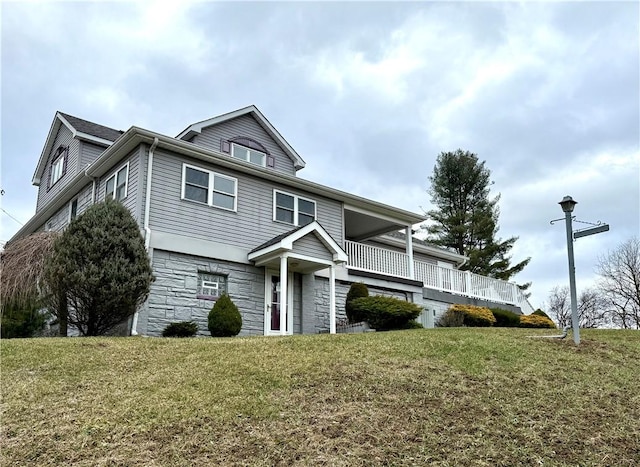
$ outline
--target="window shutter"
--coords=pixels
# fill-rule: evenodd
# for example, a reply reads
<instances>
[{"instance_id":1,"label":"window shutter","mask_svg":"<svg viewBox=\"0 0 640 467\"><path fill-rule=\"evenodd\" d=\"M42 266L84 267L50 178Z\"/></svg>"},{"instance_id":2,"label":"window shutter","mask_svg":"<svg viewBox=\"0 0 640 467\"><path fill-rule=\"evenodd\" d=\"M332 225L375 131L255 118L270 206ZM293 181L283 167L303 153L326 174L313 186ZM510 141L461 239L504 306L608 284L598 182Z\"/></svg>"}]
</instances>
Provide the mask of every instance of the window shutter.
<instances>
[{"instance_id":1,"label":"window shutter","mask_svg":"<svg viewBox=\"0 0 640 467\"><path fill-rule=\"evenodd\" d=\"M48 174L46 178L47 178L47 190L48 192L51 186L51 179L52 169L53 165L49 165L49 169Z\"/></svg>"},{"instance_id":2,"label":"window shutter","mask_svg":"<svg viewBox=\"0 0 640 467\"><path fill-rule=\"evenodd\" d=\"M228 153L230 153L230 142L227 140L221 139L221 152Z\"/></svg>"},{"instance_id":3,"label":"window shutter","mask_svg":"<svg viewBox=\"0 0 640 467\"><path fill-rule=\"evenodd\" d=\"M271 168L274 168L275 166L275 158L272 156L267 156L267 166Z\"/></svg>"},{"instance_id":4,"label":"window shutter","mask_svg":"<svg viewBox=\"0 0 640 467\"><path fill-rule=\"evenodd\" d=\"M66 147L63 152L62 156L60 157L63 157L63 164L61 177L65 175L67 170L67 166L68 154L69 149L70 148Z\"/></svg>"}]
</instances>

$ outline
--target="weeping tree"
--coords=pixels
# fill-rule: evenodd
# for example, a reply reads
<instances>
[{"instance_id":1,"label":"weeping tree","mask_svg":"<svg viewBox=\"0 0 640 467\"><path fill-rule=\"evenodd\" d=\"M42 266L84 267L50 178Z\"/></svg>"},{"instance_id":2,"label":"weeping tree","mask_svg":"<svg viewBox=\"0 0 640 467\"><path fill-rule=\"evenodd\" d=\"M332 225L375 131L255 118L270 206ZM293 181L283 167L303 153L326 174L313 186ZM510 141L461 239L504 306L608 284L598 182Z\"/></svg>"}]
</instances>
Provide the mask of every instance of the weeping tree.
<instances>
[{"instance_id":1,"label":"weeping tree","mask_svg":"<svg viewBox=\"0 0 640 467\"><path fill-rule=\"evenodd\" d=\"M43 273L46 260L52 253L54 241L58 234L51 232L38 232L12 241L6 244L4 250L0 255L0 285L1 295L0 306L2 337L30 337L44 327L46 317L40 310L47 305L44 299L44 293ZM66 335L66 323L64 309L61 309L60 331Z\"/></svg>"},{"instance_id":2,"label":"weeping tree","mask_svg":"<svg viewBox=\"0 0 640 467\"><path fill-rule=\"evenodd\" d=\"M68 324L77 328L82 336L104 335L133 315L138 307L146 300L153 277L150 263L138 225L127 209L117 201L109 200L94 205L73 221L54 243L52 252L45 264L43 278L50 293L49 299L52 313L59 317L60 310L66 307Z\"/></svg>"},{"instance_id":3,"label":"weeping tree","mask_svg":"<svg viewBox=\"0 0 640 467\"><path fill-rule=\"evenodd\" d=\"M431 185L429 191L432 203L437 207L427 213L432 223L427 226L430 241L435 244L452 249L458 253L467 256L470 260L461 268L475 273L503 280L509 280L529 263L529 258L512 265L510 252L518 237L511 237L505 240L498 238L499 201L500 195L490 198L491 172L485 165L485 161L480 162L476 154L459 149L454 152L443 152L438 156L433 173L429 178ZM531 284L523 284L520 288L525 289Z\"/></svg>"}]
</instances>

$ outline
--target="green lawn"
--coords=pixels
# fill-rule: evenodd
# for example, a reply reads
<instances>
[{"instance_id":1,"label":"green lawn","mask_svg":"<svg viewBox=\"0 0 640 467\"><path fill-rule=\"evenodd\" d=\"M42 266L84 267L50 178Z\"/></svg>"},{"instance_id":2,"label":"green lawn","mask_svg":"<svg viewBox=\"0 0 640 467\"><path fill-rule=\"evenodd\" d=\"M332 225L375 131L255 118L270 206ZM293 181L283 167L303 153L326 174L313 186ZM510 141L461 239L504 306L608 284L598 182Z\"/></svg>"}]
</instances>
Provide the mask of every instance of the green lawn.
<instances>
[{"instance_id":1,"label":"green lawn","mask_svg":"<svg viewBox=\"0 0 640 467\"><path fill-rule=\"evenodd\" d=\"M533 334L548 334L550 330L443 328L439 329L334 336L329 335L219 339L93 338L6 340L1 341L2 414L0 440L1 465L171 466L212 465L533 465L640 465L640 331L582 330L582 344L576 348L570 338L560 341L527 338Z\"/></svg>"}]
</instances>

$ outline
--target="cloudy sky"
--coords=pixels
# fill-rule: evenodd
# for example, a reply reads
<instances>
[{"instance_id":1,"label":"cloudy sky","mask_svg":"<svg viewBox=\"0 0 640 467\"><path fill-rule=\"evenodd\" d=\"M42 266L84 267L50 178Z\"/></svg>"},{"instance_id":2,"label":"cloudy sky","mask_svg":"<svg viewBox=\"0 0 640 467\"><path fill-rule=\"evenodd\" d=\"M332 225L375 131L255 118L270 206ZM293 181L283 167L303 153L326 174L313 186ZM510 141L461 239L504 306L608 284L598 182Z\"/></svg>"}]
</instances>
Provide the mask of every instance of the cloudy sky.
<instances>
[{"instance_id":1,"label":"cloudy sky","mask_svg":"<svg viewBox=\"0 0 640 467\"><path fill-rule=\"evenodd\" d=\"M501 193L500 237L520 236L513 251L514 262L531 256L531 264L515 279L519 282L533 281L531 304L539 307L552 286L569 284L564 224L549 225L551 220L564 216L557 202L567 193L579 202L574 213L578 220L609 222L610 232L578 240L575 245L578 290L592 284L597 256L640 232L639 6L637 2L355 3L150 3L2 2L1 184L3 188L0 239L6 241L34 214L37 189L30 181L56 110L122 130L134 125L173 136L192 123L254 103L308 163L300 177L419 213L430 208L429 181L437 154L459 148L475 152L491 168L494 194Z\"/></svg>"}]
</instances>

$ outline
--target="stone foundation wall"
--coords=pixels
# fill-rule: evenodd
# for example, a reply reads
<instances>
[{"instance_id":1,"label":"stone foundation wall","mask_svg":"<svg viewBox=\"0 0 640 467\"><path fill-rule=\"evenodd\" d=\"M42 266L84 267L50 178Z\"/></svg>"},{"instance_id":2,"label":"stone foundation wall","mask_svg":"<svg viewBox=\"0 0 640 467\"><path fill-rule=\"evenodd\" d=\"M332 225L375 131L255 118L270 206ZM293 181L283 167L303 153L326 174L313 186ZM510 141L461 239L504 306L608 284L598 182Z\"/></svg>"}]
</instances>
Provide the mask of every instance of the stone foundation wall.
<instances>
[{"instance_id":1,"label":"stone foundation wall","mask_svg":"<svg viewBox=\"0 0 640 467\"><path fill-rule=\"evenodd\" d=\"M168 324L178 321L195 321L198 325L198 335L209 336L206 317L216 301L197 298L198 271L226 275L228 294L239 309L242 317L243 323L240 335L264 334L264 268L259 268L249 265L222 261L159 250L153 250L153 272L156 278L152 285L148 301L140 312L137 333L153 336L160 336L163 330Z\"/></svg>"}]
</instances>

